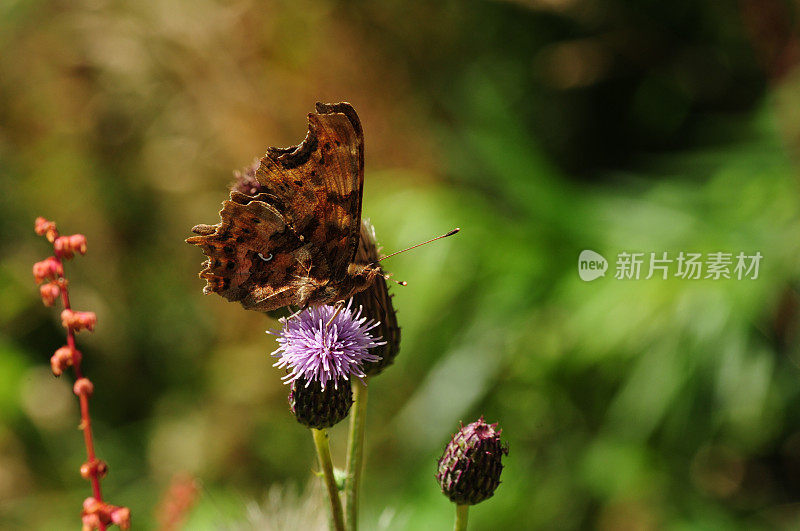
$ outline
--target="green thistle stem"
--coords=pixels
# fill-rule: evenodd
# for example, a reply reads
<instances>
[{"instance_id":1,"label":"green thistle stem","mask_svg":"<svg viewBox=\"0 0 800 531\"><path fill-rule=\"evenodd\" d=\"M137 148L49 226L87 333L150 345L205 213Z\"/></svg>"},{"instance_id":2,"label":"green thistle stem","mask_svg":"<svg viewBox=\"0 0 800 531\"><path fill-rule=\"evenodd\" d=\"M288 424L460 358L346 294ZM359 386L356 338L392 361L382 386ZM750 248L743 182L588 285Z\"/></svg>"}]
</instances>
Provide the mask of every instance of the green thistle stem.
<instances>
[{"instance_id":1,"label":"green thistle stem","mask_svg":"<svg viewBox=\"0 0 800 531\"><path fill-rule=\"evenodd\" d=\"M363 453L366 411L368 390L365 382L353 378L351 384L353 395L353 403L350 418L347 460L347 477L345 490L346 494L346 510L347 516L346 521L348 531L357 531L358 525L358 511L360 480L363 467Z\"/></svg>"},{"instance_id":2,"label":"green thistle stem","mask_svg":"<svg viewBox=\"0 0 800 531\"><path fill-rule=\"evenodd\" d=\"M454 531L466 531L467 525L469 505L464 505L456 504L456 514L454 527Z\"/></svg>"},{"instance_id":3,"label":"green thistle stem","mask_svg":"<svg viewBox=\"0 0 800 531\"><path fill-rule=\"evenodd\" d=\"M337 531L344 531L344 526L343 511L338 489L336 485L328 438L326 430L311 429L320 465L322 469L324 479L329 495L333 528Z\"/></svg>"}]
</instances>

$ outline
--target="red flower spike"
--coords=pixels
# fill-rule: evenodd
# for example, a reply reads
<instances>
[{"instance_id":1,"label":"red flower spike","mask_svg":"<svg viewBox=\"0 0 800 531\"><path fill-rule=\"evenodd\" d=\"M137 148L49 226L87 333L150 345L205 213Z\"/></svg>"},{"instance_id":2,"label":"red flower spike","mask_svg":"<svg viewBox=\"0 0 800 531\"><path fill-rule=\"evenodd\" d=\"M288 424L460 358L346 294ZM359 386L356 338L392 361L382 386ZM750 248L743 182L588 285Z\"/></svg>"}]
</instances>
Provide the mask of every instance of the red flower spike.
<instances>
[{"instance_id":1,"label":"red flower spike","mask_svg":"<svg viewBox=\"0 0 800 531\"><path fill-rule=\"evenodd\" d=\"M89 497L84 501L82 514L83 528L84 531L90 531L103 528L107 525L111 523L110 510L111 507L107 504L92 497Z\"/></svg>"},{"instance_id":2,"label":"red flower spike","mask_svg":"<svg viewBox=\"0 0 800 531\"><path fill-rule=\"evenodd\" d=\"M75 235L57 237L54 242L54 249L57 255L65 259L69 259L73 258L75 253L83 255L86 253L87 249L86 237L81 234L73 234Z\"/></svg>"},{"instance_id":3,"label":"red flower spike","mask_svg":"<svg viewBox=\"0 0 800 531\"><path fill-rule=\"evenodd\" d=\"M53 306L56 301L61 294L61 290L59 286L56 282L49 282L51 283L44 284L40 286L40 292L41 298L45 306Z\"/></svg>"},{"instance_id":4,"label":"red flower spike","mask_svg":"<svg viewBox=\"0 0 800 531\"><path fill-rule=\"evenodd\" d=\"M82 514L83 530L90 531L113 524L118 525L121 529L126 530L130 528L130 510L126 507L119 507L98 500L93 497L89 497L84 501Z\"/></svg>"},{"instance_id":5,"label":"red flower spike","mask_svg":"<svg viewBox=\"0 0 800 531\"><path fill-rule=\"evenodd\" d=\"M157 513L158 528L164 531L182 529L184 528L183 524L188 513L197 501L199 488L198 483L192 476L186 473L179 473L174 475L168 490L163 496L158 505Z\"/></svg>"},{"instance_id":6,"label":"red flower spike","mask_svg":"<svg viewBox=\"0 0 800 531\"><path fill-rule=\"evenodd\" d=\"M51 369L55 376L59 376L69 367L79 364L82 358L81 353L75 349L68 346L65 346L58 349L51 358Z\"/></svg>"},{"instance_id":7,"label":"red flower spike","mask_svg":"<svg viewBox=\"0 0 800 531\"><path fill-rule=\"evenodd\" d=\"M56 280L63 276L64 273L62 264L56 257L52 256L44 260L34 264L33 269L33 275L38 285L45 281Z\"/></svg>"},{"instance_id":8,"label":"red flower spike","mask_svg":"<svg viewBox=\"0 0 800 531\"><path fill-rule=\"evenodd\" d=\"M105 504L93 497L89 497L84 500L83 505L82 514L83 530L88 531L100 528L103 523L102 521L103 511Z\"/></svg>"},{"instance_id":9,"label":"red flower spike","mask_svg":"<svg viewBox=\"0 0 800 531\"><path fill-rule=\"evenodd\" d=\"M67 366L63 361L63 359L57 358L55 355L50 358L51 370L54 376L58 377L62 375Z\"/></svg>"},{"instance_id":10,"label":"red flower spike","mask_svg":"<svg viewBox=\"0 0 800 531\"><path fill-rule=\"evenodd\" d=\"M82 515L82 531L91 531L95 530L100 529L101 525L101 521L99 516L95 513L91 513Z\"/></svg>"},{"instance_id":11,"label":"red flower spike","mask_svg":"<svg viewBox=\"0 0 800 531\"><path fill-rule=\"evenodd\" d=\"M87 251L87 243L86 236L82 234L75 234L70 236L70 245L74 252L84 255Z\"/></svg>"},{"instance_id":12,"label":"red flower spike","mask_svg":"<svg viewBox=\"0 0 800 531\"><path fill-rule=\"evenodd\" d=\"M43 217L37 217L35 221L35 231L38 235L47 237L48 241L54 242L57 234L57 230L55 222L50 221Z\"/></svg>"},{"instance_id":13,"label":"red flower spike","mask_svg":"<svg viewBox=\"0 0 800 531\"><path fill-rule=\"evenodd\" d=\"M83 511L89 514L97 513L103 503L99 501L93 497L87 497L83 503Z\"/></svg>"},{"instance_id":14,"label":"red flower spike","mask_svg":"<svg viewBox=\"0 0 800 531\"><path fill-rule=\"evenodd\" d=\"M62 324L64 327L76 332L86 329L92 332L97 322L96 314L93 312L77 312L69 309L64 309L61 314Z\"/></svg>"},{"instance_id":15,"label":"red flower spike","mask_svg":"<svg viewBox=\"0 0 800 531\"><path fill-rule=\"evenodd\" d=\"M81 465L80 472L81 476L85 479L90 480L92 477L103 478L108 474L108 465L103 461L99 459L94 459L94 460L85 462Z\"/></svg>"},{"instance_id":16,"label":"red flower spike","mask_svg":"<svg viewBox=\"0 0 800 531\"><path fill-rule=\"evenodd\" d=\"M69 329L75 327L71 325L75 322L75 316L73 310L66 309L62 311L60 316L62 321L62 326Z\"/></svg>"},{"instance_id":17,"label":"red flower spike","mask_svg":"<svg viewBox=\"0 0 800 531\"><path fill-rule=\"evenodd\" d=\"M131 518L130 509L126 507L116 507L112 509L110 515L112 523L118 525L121 529L126 530L130 529L130 520Z\"/></svg>"},{"instance_id":18,"label":"red flower spike","mask_svg":"<svg viewBox=\"0 0 800 531\"><path fill-rule=\"evenodd\" d=\"M84 395L89 398L93 393L94 388L92 382L87 378L78 378L73 387L73 393L80 397Z\"/></svg>"},{"instance_id":19,"label":"red flower spike","mask_svg":"<svg viewBox=\"0 0 800 531\"><path fill-rule=\"evenodd\" d=\"M103 501L100 479L109 472L106 463L98 459L95 454L89 406L89 398L93 393L93 383L84 377L81 368L82 355L75 347L75 334L84 328L92 332L98 320L94 312L78 312L72 310L62 260L74 257L75 253L84 254L87 249L85 236L81 234L60 237L55 223L41 217L36 219L35 230L37 234L46 236L52 244L55 255L35 264L32 268L36 284L45 284L40 287L40 295L45 305L53 305L60 295L64 308L61 314L62 325L66 328L67 345L60 348L54 353L50 360L53 373L58 376L71 366L76 376L73 392L79 397L81 420L79 427L83 432L87 456L87 461L80 467L81 475L90 481L93 495L85 499L81 515L83 531L106 530L108 526L117 525L122 529L130 529L130 512L128 508L111 505Z\"/></svg>"}]
</instances>

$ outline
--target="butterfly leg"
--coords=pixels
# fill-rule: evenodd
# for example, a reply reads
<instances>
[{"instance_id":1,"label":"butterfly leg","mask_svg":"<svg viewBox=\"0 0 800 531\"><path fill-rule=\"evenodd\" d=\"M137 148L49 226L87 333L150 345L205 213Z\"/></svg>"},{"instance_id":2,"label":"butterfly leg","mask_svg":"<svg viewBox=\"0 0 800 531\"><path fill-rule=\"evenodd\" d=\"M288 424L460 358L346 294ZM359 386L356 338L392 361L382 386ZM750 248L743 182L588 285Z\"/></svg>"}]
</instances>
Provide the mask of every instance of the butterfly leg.
<instances>
[{"instance_id":1,"label":"butterfly leg","mask_svg":"<svg viewBox=\"0 0 800 531\"><path fill-rule=\"evenodd\" d=\"M296 295L298 303L302 309L308 308L314 301L314 296L319 288L318 284L314 279L307 276L305 277L300 276L295 283L298 287L297 288Z\"/></svg>"},{"instance_id":2,"label":"butterfly leg","mask_svg":"<svg viewBox=\"0 0 800 531\"><path fill-rule=\"evenodd\" d=\"M345 306L345 300L340 300L333 304L335 309L334 313L330 318L325 325L326 330L344 308Z\"/></svg>"}]
</instances>

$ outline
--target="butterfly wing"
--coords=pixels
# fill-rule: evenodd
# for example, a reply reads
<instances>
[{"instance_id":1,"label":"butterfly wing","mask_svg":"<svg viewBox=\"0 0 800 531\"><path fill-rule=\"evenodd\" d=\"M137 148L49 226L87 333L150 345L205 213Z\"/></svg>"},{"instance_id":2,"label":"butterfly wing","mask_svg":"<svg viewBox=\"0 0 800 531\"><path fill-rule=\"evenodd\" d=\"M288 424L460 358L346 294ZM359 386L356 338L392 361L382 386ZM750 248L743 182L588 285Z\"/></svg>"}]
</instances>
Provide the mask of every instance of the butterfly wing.
<instances>
[{"instance_id":1,"label":"butterfly wing","mask_svg":"<svg viewBox=\"0 0 800 531\"><path fill-rule=\"evenodd\" d=\"M270 148L254 173L261 190L276 197L273 205L282 212L287 223L302 241L315 244L310 250L312 265L311 276L318 279L338 281L345 277L349 264L353 262L358 244L364 174L364 143L362 126L354 108L348 103L325 104L316 103L317 112L308 114L309 129L305 139L299 145L287 148Z\"/></svg>"},{"instance_id":2,"label":"butterfly wing","mask_svg":"<svg viewBox=\"0 0 800 531\"><path fill-rule=\"evenodd\" d=\"M265 305L278 307L291 304L294 292L291 276L295 266L295 253L299 243L288 227L282 215L268 202L269 198L264 196L251 197L237 192L231 192L230 199L223 202L223 207L220 213L221 222L216 225L197 225L192 230L198 235L185 240L191 244L198 245L209 258L199 276L207 281L204 293L216 292L231 301L238 301L246 308L255 309Z\"/></svg>"},{"instance_id":3,"label":"butterfly wing","mask_svg":"<svg viewBox=\"0 0 800 531\"><path fill-rule=\"evenodd\" d=\"M310 302L330 302L341 295L334 286L346 278L358 246L364 159L363 132L356 111L348 103L318 104L316 113L308 114L309 129L307 136L299 145L288 148L270 148L249 176L255 179L249 193L233 190L220 213L221 222L216 225L198 225L192 229L198 235L187 239L188 243L198 245L209 258L200 274L207 282L204 293L216 292L232 301L239 301L245 308L266 311L289 305L304 306Z\"/></svg>"}]
</instances>

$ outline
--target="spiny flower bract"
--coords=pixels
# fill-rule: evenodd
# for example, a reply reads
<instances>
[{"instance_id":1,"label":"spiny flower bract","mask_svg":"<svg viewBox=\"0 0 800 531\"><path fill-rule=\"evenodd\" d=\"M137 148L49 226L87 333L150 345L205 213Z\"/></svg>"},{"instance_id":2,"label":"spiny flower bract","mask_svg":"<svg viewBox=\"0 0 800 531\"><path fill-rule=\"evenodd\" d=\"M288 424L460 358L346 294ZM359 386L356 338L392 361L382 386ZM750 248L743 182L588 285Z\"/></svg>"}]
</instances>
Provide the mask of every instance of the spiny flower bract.
<instances>
[{"instance_id":1,"label":"spiny flower bract","mask_svg":"<svg viewBox=\"0 0 800 531\"><path fill-rule=\"evenodd\" d=\"M310 428L321 429L330 428L345 418L348 414L353 401L351 386L344 382L340 385L328 385L323 391L318 381L310 385L301 378L291 383L289 398L290 409L300 423Z\"/></svg>"},{"instance_id":2,"label":"spiny flower bract","mask_svg":"<svg viewBox=\"0 0 800 531\"><path fill-rule=\"evenodd\" d=\"M369 353L369 349L386 343L370 333L379 323L361 316L361 306L354 312L350 302L340 309L335 306L327 305L309 308L289 318L281 318L282 330L277 333L279 347L272 354L280 359L273 366L286 369L290 372L283 378L288 383L303 378L308 386L314 381L319 382L322 389L331 381L337 387L340 380L346 380L353 376L362 379L365 375L363 369L364 363L371 363L381 360L379 356Z\"/></svg>"},{"instance_id":3,"label":"spiny flower bract","mask_svg":"<svg viewBox=\"0 0 800 531\"><path fill-rule=\"evenodd\" d=\"M487 424L482 416L479 420L461 428L452 438L439 461L436 477L445 495L452 501L460 505L473 505L491 497L500 483L500 477L503 466L501 462L503 456L508 454L508 448L500 439L501 431L496 424Z\"/></svg>"}]
</instances>

